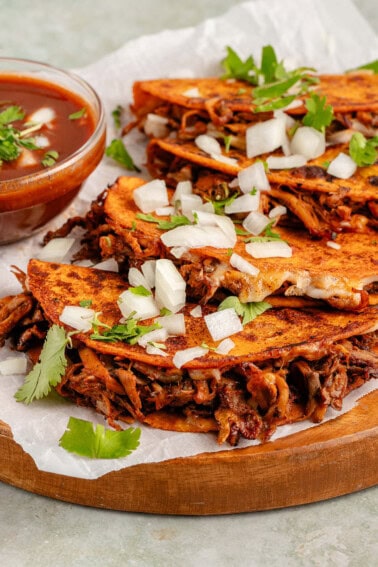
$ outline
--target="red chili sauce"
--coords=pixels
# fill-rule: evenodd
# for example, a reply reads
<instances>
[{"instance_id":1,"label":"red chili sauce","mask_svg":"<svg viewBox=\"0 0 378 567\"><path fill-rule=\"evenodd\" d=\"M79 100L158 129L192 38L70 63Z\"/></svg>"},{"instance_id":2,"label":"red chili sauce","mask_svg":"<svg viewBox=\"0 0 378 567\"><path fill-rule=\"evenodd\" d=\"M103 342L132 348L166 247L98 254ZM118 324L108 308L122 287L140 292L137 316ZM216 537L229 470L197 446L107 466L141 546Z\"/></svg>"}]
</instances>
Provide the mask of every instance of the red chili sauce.
<instances>
[{"instance_id":1,"label":"red chili sauce","mask_svg":"<svg viewBox=\"0 0 378 567\"><path fill-rule=\"evenodd\" d=\"M83 99L59 86L35 78L0 75L0 190L2 181L27 175L43 170L75 153L90 137L94 130L95 126L94 118L89 107ZM48 146L35 149L26 149L19 146L20 154L17 158L9 159L4 159L1 152L1 145L6 134L1 119L1 114L10 107L19 107L24 115L22 119L13 121L4 125L16 130L19 134L29 127L30 118L32 114L40 109L48 109L53 118L47 122L35 121L41 126L20 139L35 141L35 145L45 145L48 141ZM46 152L52 152L52 159L45 160ZM83 114L79 118L71 117L76 113Z\"/></svg>"}]
</instances>

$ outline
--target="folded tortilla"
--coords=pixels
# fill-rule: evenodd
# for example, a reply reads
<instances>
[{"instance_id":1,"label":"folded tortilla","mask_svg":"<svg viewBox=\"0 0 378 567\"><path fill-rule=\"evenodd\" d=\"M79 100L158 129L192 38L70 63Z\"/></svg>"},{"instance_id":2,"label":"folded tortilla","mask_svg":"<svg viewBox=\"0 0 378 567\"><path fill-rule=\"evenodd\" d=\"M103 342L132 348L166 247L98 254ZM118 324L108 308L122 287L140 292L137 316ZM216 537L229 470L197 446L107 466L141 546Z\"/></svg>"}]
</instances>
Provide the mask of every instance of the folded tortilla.
<instances>
[{"instance_id":1,"label":"folded tortilla","mask_svg":"<svg viewBox=\"0 0 378 567\"><path fill-rule=\"evenodd\" d=\"M185 335L167 337L165 355L148 354L142 346L121 341L105 342L91 338L91 332L78 332L73 336L74 346L66 351L68 364L66 372L57 388L58 392L79 405L91 407L104 414L111 425L119 427L118 421L136 420L162 429L198 432L217 431L218 441L236 445L240 437L267 441L278 425L305 419L322 421L328 406L341 410L343 398L351 391L378 375L377 339L378 309L371 307L358 314L322 309L270 309L245 326L241 332L232 336L234 346L228 354L219 355L213 350L217 345L211 338L203 316L214 311L214 306L203 306L202 317L190 316L193 305L187 304L183 309L186 327ZM111 327L119 323L121 316L117 302L119 295L128 286L118 274L90 268L38 261L33 259L28 264L27 283L29 291L41 314L39 322L63 326L59 318L65 306L78 305L84 299L92 301L91 308L100 314L100 320ZM179 367L173 361L178 351L204 344L209 348L204 354ZM29 327L21 319L13 329L13 338L18 332L27 333ZM148 319L140 324L151 324L154 320Z\"/></svg>"}]
</instances>

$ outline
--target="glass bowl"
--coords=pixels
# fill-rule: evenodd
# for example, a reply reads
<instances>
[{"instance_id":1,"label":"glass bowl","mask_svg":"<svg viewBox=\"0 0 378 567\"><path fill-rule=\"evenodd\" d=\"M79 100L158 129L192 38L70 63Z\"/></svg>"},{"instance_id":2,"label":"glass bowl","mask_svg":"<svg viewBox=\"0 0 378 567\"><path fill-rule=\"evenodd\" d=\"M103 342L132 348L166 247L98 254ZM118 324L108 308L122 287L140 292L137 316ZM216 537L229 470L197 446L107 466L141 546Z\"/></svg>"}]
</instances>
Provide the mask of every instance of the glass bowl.
<instances>
[{"instance_id":1,"label":"glass bowl","mask_svg":"<svg viewBox=\"0 0 378 567\"><path fill-rule=\"evenodd\" d=\"M20 59L8 58L0 58L0 81L15 80L20 81L23 77L27 81L35 81L58 91L83 103L92 118L92 132L83 144L62 160L50 166L35 172L10 179L2 179L0 166L0 244L10 243L30 236L41 229L52 219L68 207L81 188L82 184L96 167L102 158L105 147L106 128L103 104L93 88L86 82L74 74L43 63Z\"/></svg>"}]
</instances>

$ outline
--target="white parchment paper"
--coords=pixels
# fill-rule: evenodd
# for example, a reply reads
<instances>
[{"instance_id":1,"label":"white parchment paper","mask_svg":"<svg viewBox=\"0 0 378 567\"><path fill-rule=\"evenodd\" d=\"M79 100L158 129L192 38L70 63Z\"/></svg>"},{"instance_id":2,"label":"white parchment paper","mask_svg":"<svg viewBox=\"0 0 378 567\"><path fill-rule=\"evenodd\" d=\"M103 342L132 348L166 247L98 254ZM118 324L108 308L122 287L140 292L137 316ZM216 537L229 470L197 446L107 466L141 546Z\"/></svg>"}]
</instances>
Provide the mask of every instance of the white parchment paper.
<instances>
[{"instance_id":1,"label":"white parchment paper","mask_svg":"<svg viewBox=\"0 0 378 567\"><path fill-rule=\"evenodd\" d=\"M132 97L132 85L135 80L164 77L220 75L221 70L219 62L225 54L225 45L231 45L243 58L253 53L258 59L262 45L271 44L288 66L306 65L315 67L319 72L341 72L378 58L378 38L350 1L343 0L258 0L236 6L223 16L206 21L195 27L174 31L168 30L129 42L120 49L88 67L76 71L96 89L104 103L108 119L108 141L115 135L112 124L111 111L120 104L127 109ZM141 463L155 462L178 457L230 449L226 446L219 447L211 435L165 432L142 427L141 444L137 451L126 458L115 460L91 460L71 455L59 447L58 442L66 428L69 416L74 416L104 424L103 418L91 410L79 408L68 402L55 398L41 400L26 406L15 401L14 394L23 381L23 376L0 376L0 419L11 426L14 438L33 459L40 470L89 479L96 478L110 471ZM10 264L25 269L29 258L39 256L41 235L0 249L0 296L19 292L20 288L10 270ZM48 229L59 227L68 216L85 212L93 198L119 175L126 173L106 158L84 185L80 195L68 211L51 223ZM136 163L143 166L145 142L140 134L135 133L125 142ZM373 390L377 386L371 382L345 400L343 412L352 408L358 398ZM294 433L312 424L297 424L279 428L273 439ZM0 359L15 355L5 347L0 353ZM335 419L340 413L329 409L327 419ZM245 447L254 443L243 440L238 447ZM148 179L147 171L142 167L142 176Z\"/></svg>"}]
</instances>

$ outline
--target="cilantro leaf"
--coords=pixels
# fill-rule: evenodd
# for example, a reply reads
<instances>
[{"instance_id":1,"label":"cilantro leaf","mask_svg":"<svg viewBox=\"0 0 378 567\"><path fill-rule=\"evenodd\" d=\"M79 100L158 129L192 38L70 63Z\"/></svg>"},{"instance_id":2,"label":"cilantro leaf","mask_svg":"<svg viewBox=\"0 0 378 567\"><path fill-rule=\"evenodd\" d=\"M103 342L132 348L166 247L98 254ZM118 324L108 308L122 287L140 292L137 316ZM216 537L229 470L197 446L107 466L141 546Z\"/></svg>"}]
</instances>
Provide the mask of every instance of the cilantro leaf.
<instances>
[{"instance_id":1,"label":"cilantro leaf","mask_svg":"<svg viewBox=\"0 0 378 567\"><path fill-rule=\"evenodd\" d=\"M139 428L128 428L122 431L108 430L102 425L98 424L94 428L94 424L88 421L72 417L70 417L68 422L66 431L59 440L59 445L69 452L90 458L109 459L125 457L129 455L139 446L139 442L141 431Z\"/></svg>"},{"instance_id":2,"label":"cilantro leaf","mask_svg":"<svg viewBox=\"0 0 378 567\"><path fill-rule=\"evenodd\" d=\"M3 110L0 114L0 125L3 126L11 123L18 120L22 120L25 116L24 112L21 107L15 105L7 107L4 111Z\"/></svg>"},{"instance_id":3,"label":"cilantro leaf","mask_svg":"<svg viewBox=\"0 0 378 567\"><path fill-rule=\"evenodd\" d=\"M229 46L226 47L227 54L225 58L220 62L225 72L222 77L223 79L234 78L244 80L254 85L257 85L257 76L256 74L257 68L251 55L244 61L239 57L239 55Z\"/></svg>"},{"instance_id":4,"label":"cilantro leaf","mask_svg":"<svg viewBox=\"0 0 378 567\"><path fill-rule=\"evenodd\" d=\"M375 60L366 64L364 64L356 68L356 69L360 70L370 70L374 72L376 74L378 74L378 59Z\"/></svg>"},{"instance_id":5,"label":"cilantro leaf","mask_svg":"<svg viewBox=\"0 0 378 567\"><path fill-rule=\"evenodd\" d=\"M14 396L16 400L27 404L31 403L34 399L40 399L45 396L51 391L51 387L57 386L65 372L67 361L65 355L65 349L70 340L64 329L57 325L52 325L47 334L40 356L39 360L26 377L23 385L17 391Z\"/></svg>"},{"instance_id":6,"label":"cilantro leaf","mask_svg":"<svg viewBox=\"0 0 378 567\"><path fill-rule=\"evenodd\" d=\"M151 331L161 328L160 324L156 323L149 325L139 325L137 320L131 317L124 323L115 325L112 327L107 329L101 334L96 332L89 336L92 339L107 342L113 342L122 341L132 345L136 344L140 337Z\"/></svg>"},{"instance_id":7,"label":"cilantro leaf","mask_svg":"<svg viewBox=\"0 0 378 567\"><path fill-rule=\"evenodd\" d=\"M152 295L151 291L146 288L142 285L138 285L140 286L133 287L129 287L129 291L136 295L145 296L150 296Z\"/></svg>"},{"instance_id":8,"label":"cilantro leaf","mask_svg":"<svg viewBox=\"0 0 378 567\"><path fill-rule=\"evenodd\" d=\"M171 215L169 220L162 220L155 218L152 214L137 213L135 218L148 222L157 224L158 228L162 230L169 230L176 227L191 224L191 221L186 216L182 215Z\"/></svg>"},{"instance_id":9,"label":"cilantro leaf","mask_svg":"<svg viewBox=\"0 0 378 567\"><path fill-rule=\"evenodd\" d=\"M215 214L221 215L225 214L224 211L225 207L229 205L238 197L238 193L235 193L223 199L219 199L211 200L212 206L213 204Z\"/></svg>"},{"instance_id":10,"label":"cilantro leaf","mask_svg":"<svg viewBox=\"0 0 378 567\"><path fill-rule=\"evenodd\" d=\"M76 120L81 118L85 116L87 111L86 107L84 107L79 110L70 114L69 114L68 118L71 120Z\"/></svg>"},{"instance_id":11,"label":"cilantro leaf","mask_svg":"<svg viewBox=\"0 0 378 567\"><path fill-rule=\"evenodd\" d=\"M233 308L239 316L243 317L243 325L246 325L268 309L271 308L271 305L265 301L244 303L240 302L237 296L229 296L218 305L218 310L223 310L229 308Z\"/></svg>"},{"instance_id":12,"label":"cilantro leaf","mask_svg":"<svg viewBox=\"0 0 378 567\"><path fill-rule=\"evenodd\" d=\"M48 150L44 155L41 161L42 165L45 167L49 167L53 166L56 162L59 156L58 152L54 150Z\"/></svg>"},{"instance_id":13,"label":"cilantro leaf","mask_svg":"<svg viewBox=\"0 0 378 567\"><path fill-rule=\"evenodd\" d=\"M312 127L321 132L324 132L326 126L332 123L333 117L333 109L331 105L326 105L326 96L321 97L315 93L311 93L309 98L305 101L305 105L307 109L307 112L302 121L304 125Z\"/></svg>"},{"instance_id":14,"label":"cilantro leaf","mask_svg":"<svg viewBox=\"0 0 378 567\"><path fill-rule=\"evenodd\" d=\"M376 162L378 155L376 148L378 147L378 135L372 138L366 139L364 135L359 132L355 132L352 137L349 144L349 152L351 157L355 162L360 167L372 165Z\"/></svg>"},{"instance_id":15,"label":"cilantro leaf","mask_svg":"<svg viewBox=\"0 0 378 567\"><path fill-rule=\"evenodd\" d=\"M92 299L84 299L80 301L79 302L79 306L82 307L87 308L91 307L92 303Z\"/></svg>"},{"instance_id":16,"label":"cilantro leaf","mask_svg":"<svg viewBox=\"0 0 378 567\"><path fill-rule=\"evenodd\" d=\"M123 109L121 105L118 105L111 113L112 115L115 127L119 129L121 126L121 119L122 111Z\"/></svg>"},{"instance_id":17,"label":"cilantro leaf","mask_svg":"<svg viewBox=\"0 0 378 567\"><path fill-rule=\"evenodd\" d=\"M120 139L113 139L109 146L106 148L105 153L106 155L130 171L135 171L140 172L141 170L135 165L122 140Z\"/></svg>"}]
</instances>

